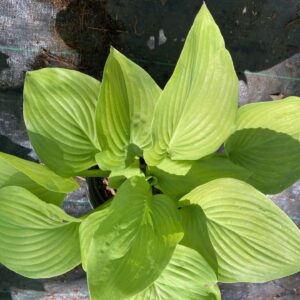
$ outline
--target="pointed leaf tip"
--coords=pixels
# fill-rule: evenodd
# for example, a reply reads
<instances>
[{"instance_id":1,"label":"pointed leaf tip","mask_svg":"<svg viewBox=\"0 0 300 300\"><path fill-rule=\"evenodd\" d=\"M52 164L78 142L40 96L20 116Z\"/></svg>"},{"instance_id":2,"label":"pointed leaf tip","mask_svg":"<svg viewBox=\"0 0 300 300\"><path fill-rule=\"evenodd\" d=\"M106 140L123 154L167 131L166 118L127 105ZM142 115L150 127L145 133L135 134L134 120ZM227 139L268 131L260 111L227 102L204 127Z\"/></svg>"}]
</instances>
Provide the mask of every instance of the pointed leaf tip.
<instances>
[{"instance_id":1,"label":"pointed leaf tip","mask_svg":"<svg viewBox=\"0 0 300 300\"><path fill-rule=\"evenodd\" d=\"M111 48L109 56L105 65L102 85L96 113L97 133L102 152L95 157L101 169L110 170L120 169L128 167L133 162L136 155L151 144L151 125L154 108L161 91L157 85L147 72L114 48Z\"/></svg>"},{"instance_id":2,"label":"pointed leaf tip","mask_svg":"<svg viewBox=\"0 0 300 300\"><path fill-rule=\"evenodd\" d=\"M238 81L230 54L225 48L223 38L219 29L205 5L203 5L190 30L173 74L164 89L159 99L154 113L153 128L153 148L145 151L144 156L149 165L156 165L168 156L173 160L196 160L216 151L225 140L235 129L235 123L238 99Z\"/></svg>"}]
</instances>

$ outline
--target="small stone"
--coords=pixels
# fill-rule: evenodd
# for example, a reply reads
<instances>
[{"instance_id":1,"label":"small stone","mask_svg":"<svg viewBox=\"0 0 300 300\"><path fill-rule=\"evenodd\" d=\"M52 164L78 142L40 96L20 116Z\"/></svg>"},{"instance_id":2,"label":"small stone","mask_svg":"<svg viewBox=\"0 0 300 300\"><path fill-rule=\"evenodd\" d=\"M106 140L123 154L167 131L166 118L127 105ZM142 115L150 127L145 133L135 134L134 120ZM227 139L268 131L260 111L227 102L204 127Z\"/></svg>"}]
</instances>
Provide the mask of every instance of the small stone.
<instances>
[{"instance_id":1,"label":"small stone","mask_svg":"<svg viewBox=\"0 0 300 300\"><path fill-rule=\"evenodd\" d=\"M147 45L150 50L153 50L155 47L155 37L154 36L150 36L147 42Z\"/></svg>"},{"instance_id":2,"label":"small stone","mask_svg":"<svg viewBox=\"0 0 300 300\"><path fill-rule=\"evenodd\" d=\"M167 39L166 37L163 29L160 29L159 31L158 44L159 46L165 43L166 43Z\"/></svg>"}]
</instances>

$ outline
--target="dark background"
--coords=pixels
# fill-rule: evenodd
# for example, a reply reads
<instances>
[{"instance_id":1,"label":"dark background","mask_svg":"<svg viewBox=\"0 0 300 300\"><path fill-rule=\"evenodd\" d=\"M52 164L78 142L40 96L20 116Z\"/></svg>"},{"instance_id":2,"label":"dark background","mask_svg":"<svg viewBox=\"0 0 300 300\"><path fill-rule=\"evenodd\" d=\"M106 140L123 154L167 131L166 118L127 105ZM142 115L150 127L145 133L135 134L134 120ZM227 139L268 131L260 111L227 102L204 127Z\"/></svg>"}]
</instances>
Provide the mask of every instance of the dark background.
<instances>
[{"instance_id":1,"label":"dark background","mask_svg":"<svg viewBox=\"0 0 300 300\"><path fill-rule=\"evenodd\" d=\"M202 2L193 0L177 0L111 1L89 0L78 0L70 2L66 9L59 12L56 18L56 29L66 44L76 49L81 56L80 68L93 75L100 75L108 50L109 44L113 45L146 68L161 85L165 84L171 73L181 50L183 42L196 14L200 9ZM232 55L238 73L242 78L244 70L259 71L269 68L300 51L300 2L291 0L279 1L231 1L207 0L206 4L212 13L223 34L226 44ZM163 29L167 40L165 44L158 45L159 29ZM151 50L146 43L151 35L155 38L155 48Z\"/></svg>"}]
</instances>

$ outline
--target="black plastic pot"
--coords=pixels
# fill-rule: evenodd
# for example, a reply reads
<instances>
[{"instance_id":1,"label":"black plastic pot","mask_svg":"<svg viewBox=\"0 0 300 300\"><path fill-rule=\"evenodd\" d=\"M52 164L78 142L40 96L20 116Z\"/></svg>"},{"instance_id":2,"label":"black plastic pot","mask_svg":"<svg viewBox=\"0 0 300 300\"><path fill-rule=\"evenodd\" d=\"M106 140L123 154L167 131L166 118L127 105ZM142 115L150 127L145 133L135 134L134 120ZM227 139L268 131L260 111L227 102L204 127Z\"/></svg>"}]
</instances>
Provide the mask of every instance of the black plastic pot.
<instances>
[{"instance_id":1,"label":"black plastic pot","mask_svg":"<svg viewBox=\"0 0 300 300\"><path fill-rule=\"evenodd\" d=\"M96 177L87 177L86 180L88 188L88 198L91 205L94 209L103 204L113 197L112 189L108 188L107 180L106 178Z\"/></svg>"}]
</instances>

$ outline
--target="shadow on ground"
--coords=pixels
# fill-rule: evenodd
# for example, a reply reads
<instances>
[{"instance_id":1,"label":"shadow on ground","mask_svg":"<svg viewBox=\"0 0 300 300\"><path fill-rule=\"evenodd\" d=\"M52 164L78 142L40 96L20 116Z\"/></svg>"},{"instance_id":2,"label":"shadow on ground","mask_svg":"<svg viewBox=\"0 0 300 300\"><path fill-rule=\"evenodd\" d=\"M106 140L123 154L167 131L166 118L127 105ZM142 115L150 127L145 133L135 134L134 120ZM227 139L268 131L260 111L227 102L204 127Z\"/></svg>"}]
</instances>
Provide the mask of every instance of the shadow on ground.
<instances>
[{"instance_id":1,"label":"shadow on ground","mask_svg":"<svg viewBox=\"0 0 300 300\"><path fill-rule=\"evenodd\" d=\"M21 289L25 289L37 291L44 291L44 288L43 283L37 280L29 279L16 274L10 271L4 267L0 265L0 299L3 300L8 300L12 299L11 296L10 288L13 287Z\"/></svg>"}]
</instances>

